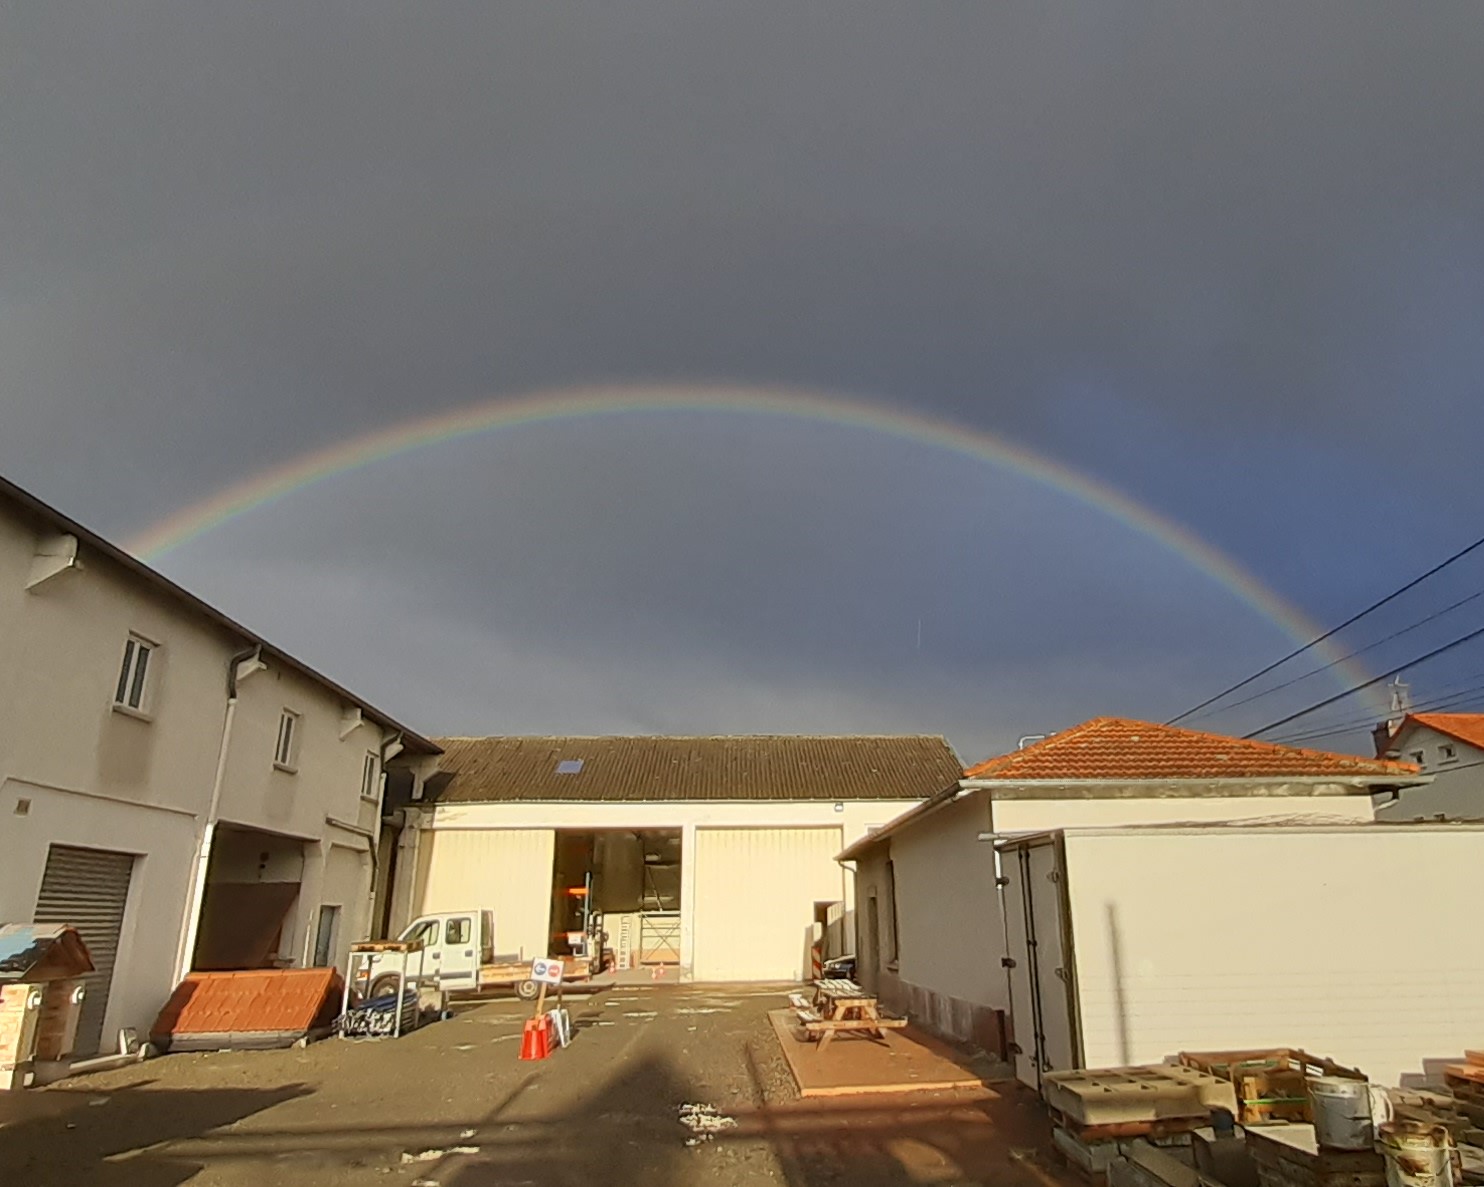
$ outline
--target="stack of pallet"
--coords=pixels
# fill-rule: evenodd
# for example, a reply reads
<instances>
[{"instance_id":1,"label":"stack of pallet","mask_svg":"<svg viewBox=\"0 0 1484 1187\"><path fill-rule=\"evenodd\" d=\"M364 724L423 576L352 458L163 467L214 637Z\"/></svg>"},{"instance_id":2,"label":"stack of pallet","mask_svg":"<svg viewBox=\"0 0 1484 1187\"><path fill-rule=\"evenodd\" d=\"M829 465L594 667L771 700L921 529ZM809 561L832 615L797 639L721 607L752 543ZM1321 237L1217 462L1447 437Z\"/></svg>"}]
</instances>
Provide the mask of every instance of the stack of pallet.
<instances>
[{"instance_id":1,"label":"stack of pallet","mask_svg":"<svg viewBox=\"0 0 1484 1187\"><path fill-rule=\"evenodd\" d=\"M1193 1166L1192 1134L1209 1123L1212 1110L1223 1109L1235 1115L1237 1103L1232 1083L1199 1068L1174 1065L1154 1066L1049 1073L1043 1080L1042 1093L1054 1123L1053 1140L1069 1166L1093 1183L1105 1183L1110 1167L1140 1142L1139 1150L1155 1149L1182 1166Z\"/></svg>"}]
</instances>

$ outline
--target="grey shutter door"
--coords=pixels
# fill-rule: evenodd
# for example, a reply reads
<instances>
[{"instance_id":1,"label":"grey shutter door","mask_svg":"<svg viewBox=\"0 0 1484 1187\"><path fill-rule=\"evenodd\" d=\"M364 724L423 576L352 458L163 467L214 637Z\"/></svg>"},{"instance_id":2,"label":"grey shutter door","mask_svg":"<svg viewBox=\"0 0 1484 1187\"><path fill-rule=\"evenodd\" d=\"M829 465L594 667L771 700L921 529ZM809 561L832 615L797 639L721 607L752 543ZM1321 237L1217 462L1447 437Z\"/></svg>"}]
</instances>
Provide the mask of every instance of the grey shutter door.
<instances>
[{"instance_id":1,"label":"grey shutter door","mask_svg":"<svg viewBox=\"0 0 1484 1187\"><path fill-rule=\"evenodd\" d=\"M85 978L85 995L73 1052L80 1057L96 1054L101 1046L104 1018L115 965L135 855L60 845L50 845L34 919L38 923L64 923L75 927L86 944L96 970Z\"/></svg>"}]
</instances>

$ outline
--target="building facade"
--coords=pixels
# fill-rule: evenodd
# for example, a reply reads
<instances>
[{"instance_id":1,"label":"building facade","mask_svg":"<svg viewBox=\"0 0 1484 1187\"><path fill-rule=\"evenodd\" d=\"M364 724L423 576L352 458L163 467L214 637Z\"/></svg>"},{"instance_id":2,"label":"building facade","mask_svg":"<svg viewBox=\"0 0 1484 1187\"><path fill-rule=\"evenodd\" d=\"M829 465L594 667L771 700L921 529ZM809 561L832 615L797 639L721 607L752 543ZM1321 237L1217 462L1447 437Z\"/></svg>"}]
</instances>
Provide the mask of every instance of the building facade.
<instances>
[{"instance_id":1,"label":"building facade","mask_svg":"<svg viewBox=\"0 0 1484 1187\"><path fill-rule=\"evenodd\" d=\"M1381 728L1378 746L1386 757L1411 762L1433 778L1429 786L1378 798L1376 812L1378 820L1446 819L1451 820L1484 820L1484 713L1417 713L1407 715L1394 731Z\"/></svg>"},{"instance_id":2,"label":"building facade","mask_svg":"<svg viewBox=\"0 0 1484 1187\"><path fill-rule=\"evenodd\" d=\"M602 943L620 966L672 969L681 977L710 981L796 981L811 974L811 959L852 950L855 896L835 857L849 844L957 778L961 765L942 737L755 737L501 738L439 739L445 751L421 801L411 801L397 847L389 928L393 934L418 914L477 908L494 912L497 949L526 957L560 953L574 931L606 936Z\"/></svg>"},{"instance_id":3,"label":"building facade","mask_svg":"<svg viewBox=\"0 0 1484 1187\"><path fill-rule=\"evenodd\" d=\"M994 844L1019 835L1123 826L1295 820L1343 825L1374 820L1372 798L1428 782L1412 765L1297 749L1123 719L1099 718L969 769L955 785L847 848L841 859L853 872L857 904L859 976L884 1000L946 1035L1001 1054L1012 1051L1026 1020L1012 1016L1012 982L1017 973L1006 928L1026 925L1027 903L1005 899L1005 871Z\"/></svg>"},{"instance_id":4,"label":"building facade","mask_svg":"<svg viewBox=\"0 0 1484 1187\"><path fill-rule=\"evenodd\" d=\"M0 480L0 822L0 921L72 923L80 929L98 968L88 983L77 1054L112 1050L120 1028L147 1031L178 978L187 970L337 963L370 926L383 765L399 754L436 753L433 745L28 493Z\"/></svg>"}]
</instances>

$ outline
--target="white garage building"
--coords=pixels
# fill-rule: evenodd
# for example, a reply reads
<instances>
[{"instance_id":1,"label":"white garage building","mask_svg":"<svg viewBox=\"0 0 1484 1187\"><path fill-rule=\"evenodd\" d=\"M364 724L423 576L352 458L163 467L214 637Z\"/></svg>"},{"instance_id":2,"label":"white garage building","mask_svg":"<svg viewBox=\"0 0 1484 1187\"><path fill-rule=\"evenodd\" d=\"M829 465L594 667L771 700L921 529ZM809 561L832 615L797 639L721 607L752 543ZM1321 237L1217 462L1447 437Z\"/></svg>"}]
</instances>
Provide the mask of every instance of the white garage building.
<instances>
[{"instance_id":1,"label":"white garage building","mask_svg":"<svg viewBox=\"0 0 1484 1187\"><path fill-rule=\"evenodd\" d=\"M440 768L407 810L397 850L389 924L393 933L415 915L470 907L494 911L497 949L530 957L563 952L567 934L581 928L585 908L595 915L619 966L673 968L683 977L711 981L796 980L808 975L811 943L819 934L829 955L853 949L853 890L835 858L846 846L962 777L961 763L941 736L767 736L724 737L509 737L441 739Z\"/></svg>"}]
</instances>

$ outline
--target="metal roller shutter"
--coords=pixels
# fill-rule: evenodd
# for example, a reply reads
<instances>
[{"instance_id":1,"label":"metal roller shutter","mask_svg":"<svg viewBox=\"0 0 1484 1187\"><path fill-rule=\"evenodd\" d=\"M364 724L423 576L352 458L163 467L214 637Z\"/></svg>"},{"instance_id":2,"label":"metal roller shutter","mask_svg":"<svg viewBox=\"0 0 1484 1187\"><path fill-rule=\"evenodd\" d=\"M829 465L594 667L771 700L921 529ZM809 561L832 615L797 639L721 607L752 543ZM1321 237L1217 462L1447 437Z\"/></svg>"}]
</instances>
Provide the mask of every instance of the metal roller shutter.
<instances>
[{"instance_id":1,"label":"metal roller shutter","mask_svg":"<svg viewBox=\"0 0 1484 1187\"><path fill-rule=\"evenodd\" d=\"M696 832L694 931L694 976L701 981L798 981L806 976L806 957L816 901L843 901L843 871L833 858L844 847L840 828L700 828Z\"/></svg>"},{"instance_id":2,"label":"metal roller shutter","mask_svg":"<svg viewBox=\"0 0 1484 1187\"><path fill-rule=\"evenodd\" d=\"M101 1045L104 1020L133 869L134 855L52 844L49 851L33 920L38 923L62 923L76 927L87 946L96 970L85 979L85 994L74 1050L79 1057L96 1054Z\"/></svg>"}]
</instances>

